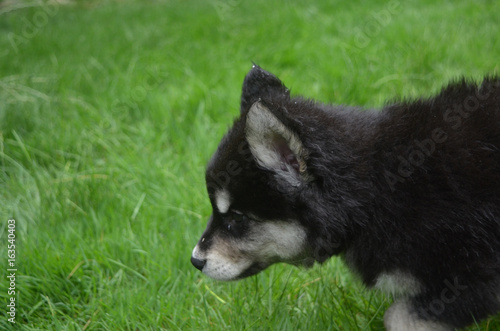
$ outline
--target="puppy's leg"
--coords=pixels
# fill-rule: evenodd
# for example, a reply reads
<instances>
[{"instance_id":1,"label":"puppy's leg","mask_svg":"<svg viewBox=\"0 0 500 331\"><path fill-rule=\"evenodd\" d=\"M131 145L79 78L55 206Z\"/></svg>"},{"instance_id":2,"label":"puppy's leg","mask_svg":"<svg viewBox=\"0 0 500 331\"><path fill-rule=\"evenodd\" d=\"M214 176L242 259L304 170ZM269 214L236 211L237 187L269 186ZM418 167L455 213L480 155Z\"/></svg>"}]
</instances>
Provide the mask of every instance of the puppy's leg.
<instances>
[{"instance_id":1,"label":"puppy's leg","mask_svg":"<svg viewBox=\"0 0 500 331\"><path fill-rule=\"evenodd\" d=\"M410 300L403 299L395 302L386 312L384 316L384 324L387 331L444 331L453 330L452 327L437 323L438 322L422 319L414 310Z\"/></svg>"}]
</instances>

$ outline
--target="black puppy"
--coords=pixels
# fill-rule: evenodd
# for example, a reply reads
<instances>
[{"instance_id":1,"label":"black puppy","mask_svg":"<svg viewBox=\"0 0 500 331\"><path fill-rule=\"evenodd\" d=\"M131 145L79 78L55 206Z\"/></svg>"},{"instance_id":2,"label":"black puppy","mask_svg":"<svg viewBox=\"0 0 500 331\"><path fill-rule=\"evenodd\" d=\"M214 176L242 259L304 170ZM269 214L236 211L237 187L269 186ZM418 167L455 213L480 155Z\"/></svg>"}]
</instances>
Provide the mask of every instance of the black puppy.
<instances>
[{"instance_id":1,"label":"black puppy","mask_svg":"<svg viewBox=\"0 0 500 331\"><path fill-rule=\"evenodd\" d=\"M361 276L366 285L392 292L400 297L385 314L385 325L388 330L447 330L466 326L500 310L500 78L487 78L478 86L464 80L451 84L433 98L393 103L377 111L341 106L328 106L298 97L290 97L289 91L278 78L255 65L244 80L240 116L222 140L206 171L207 190L214 210L207 228L193 251L191 263L210 277L222 280L235 280L255 274L277 261L309 266L316 261L321 262L340 253L350 268Z\"/></svg>"}]
</instances>

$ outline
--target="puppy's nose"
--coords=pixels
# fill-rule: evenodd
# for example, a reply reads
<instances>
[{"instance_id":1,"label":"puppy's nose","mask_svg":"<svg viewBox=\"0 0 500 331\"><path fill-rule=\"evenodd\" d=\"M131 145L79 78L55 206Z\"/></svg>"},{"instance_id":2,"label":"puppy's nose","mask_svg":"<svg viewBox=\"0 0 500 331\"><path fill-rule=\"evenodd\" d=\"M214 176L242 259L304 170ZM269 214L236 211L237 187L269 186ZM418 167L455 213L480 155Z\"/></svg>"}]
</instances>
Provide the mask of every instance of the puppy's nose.
<instances>
[{"instance_id":1,"label":"puppy's nose","mask_svg":"<svg viewBox=\"0 0 500 331\"><path fill-rule=\"evenodd\" d=\"M206 260L201 260L196 258L192 256L191 258L191 262L195 268L196 266L196 268L201 271L203 268L206 262Z\"/></svg>"}]
</instances>

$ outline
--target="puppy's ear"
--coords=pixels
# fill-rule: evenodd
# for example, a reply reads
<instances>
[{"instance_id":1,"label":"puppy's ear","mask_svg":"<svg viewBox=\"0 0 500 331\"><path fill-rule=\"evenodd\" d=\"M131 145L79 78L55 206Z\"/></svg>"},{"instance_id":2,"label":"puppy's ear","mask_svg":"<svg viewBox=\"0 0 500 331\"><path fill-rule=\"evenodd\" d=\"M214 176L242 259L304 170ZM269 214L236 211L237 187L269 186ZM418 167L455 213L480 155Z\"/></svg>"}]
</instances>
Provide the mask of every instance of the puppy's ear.
<instances>
[{"instance_id":1,"label":"puppy's ear","mask_svg":"<svg viewBox=\"0 0 500 331\"><path fill-rule=\"evenodd\" d=\"M306 166L307 153L301 141L297 135L283 124L274 114L259 101L252 105L247 115L245 131L247 140L251 151L257 163L265 169L273 171L279 179L284 180L286 184L296 187L311 179L307 171Z\"/></svg>"},{"instance_id":2,"label":"puppy's ear","mask_svg":"<svg viewBox=\"0 0 500 331\"><path fill-rule=\"evenodd\" d=\"M248 110L256 101L263 100L272 103L273 101L277 101L283 98L289 99L290 95L289 91L277 77L256 65L254 65L245 78L243 83L241 101L241 111L242 113Z\"/></svg>"}]
</instances>

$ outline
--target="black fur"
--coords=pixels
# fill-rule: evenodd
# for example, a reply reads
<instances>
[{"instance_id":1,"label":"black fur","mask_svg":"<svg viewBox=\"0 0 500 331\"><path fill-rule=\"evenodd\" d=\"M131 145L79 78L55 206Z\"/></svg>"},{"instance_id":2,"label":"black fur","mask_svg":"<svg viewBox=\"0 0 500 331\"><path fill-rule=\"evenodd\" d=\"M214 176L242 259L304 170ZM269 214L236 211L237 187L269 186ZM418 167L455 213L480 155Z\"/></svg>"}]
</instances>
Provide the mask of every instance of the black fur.
<instances>
[{"instance_id":1,"label":"black fur","mask_svg":"<svg viewBox=\"0 0 500 331\"><path fill-rule=\"evenodd\" d=\"M415 314L426 320L435 320L454 327L462 327L500 311L500 78L488 77L479 85L465 80L455 81L434 97L393 103L380 110L364 110L352 107L324 105L298 97L291 98L288 90L278 78L255 65L245 78L241 102L241 116L223 139L207 170L208 191L212 198L217 187L228 186L234 194L234 208L243 212L249 211L264 219L296 219L306 228L311 257L321 263L333 255L342 254L348 264L368 286L373 285L380 273L398 270L413 275L423 286L423 290L410 300ZM256 163L245 139L245 122L249 108L259 100L290 130L298 136L308 153L307 170L313 179L299 187L291 188Z\"/></svg>"}]
</instances>

